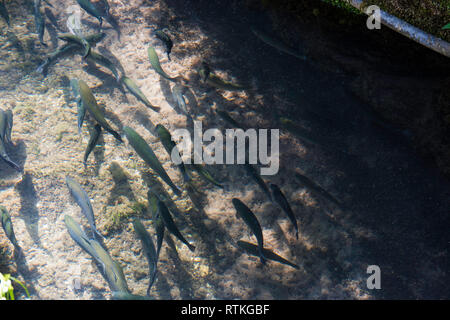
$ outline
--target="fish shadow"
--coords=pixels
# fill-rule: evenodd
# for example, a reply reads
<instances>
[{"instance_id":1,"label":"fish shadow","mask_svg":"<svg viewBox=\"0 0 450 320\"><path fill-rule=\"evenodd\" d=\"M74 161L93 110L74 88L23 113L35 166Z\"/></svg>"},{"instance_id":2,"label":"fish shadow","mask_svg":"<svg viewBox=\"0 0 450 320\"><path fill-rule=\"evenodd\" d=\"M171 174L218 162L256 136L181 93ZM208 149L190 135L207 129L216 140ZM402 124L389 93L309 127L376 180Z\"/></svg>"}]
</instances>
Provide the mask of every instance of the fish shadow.
<instances>
[{"instance_id":1,"label":"fish shadow","mask_svg":"<svg viewBox=\"0 0 450 320\"><path fill-rule=\"evenodd\" d=\"M134 114L133 118L140 124L150 133L154 136L157 137L157 133L156 132L154 123L151 121L149 116L142 111L138 109L136 109L134 113Z\"/></svg>"},{"instance_id":2,"label":"fish shadow","mask_svg":"<svg viewBox=\"0 0 450 320\"><path fill-rule=\"evenodd\" d=\"M124 170L117 162L113 161L108 167L108 171L110 172L114 182L114 186L110 193L110 195L107 201L108 205L114 205L117 198L122 195L129 199L131 203L132 202L137 200L132 190L129 180L128 175Z\"/></svg>"},{"instance_id":3,"label":"fish shadow","mask_svg":"<svg viewBox=\"0 0 450 320\"><path fill-rule=\"evenodd\" d=\"M54 26L52 24L46 23L46 29L48 34L50 38L51 44L53 49L57 49L58 47L58 33Z\"/></svg>"},{"instance_id":4,"label":"fish shadow","mask_svg":"<svg viewBox=\"0 0 450 320\"><path fill-rule=\"evenodd\" d=\"M125 75L125 70L119 59L107 48L102 46L100 48L100 46L96 48L100 53L110 60L114 65L120 72L123 75L121 76Z\"/></svg>"},{"instance_id":5,"label":"fish shadow","mask_svg":"<svg viewBox=\"0 0 450 320\"><path fill-rule=\"evenodd\" d=\"M20 197L20 216L24 221L28 232L34 243L41 247L40 237L38 227L39 213L36 205L39 199L33 183L33 179L31 173L25 173L23 177L22 181L16 184L15 188L18 192Z\"/></svg>"}]
</instances>

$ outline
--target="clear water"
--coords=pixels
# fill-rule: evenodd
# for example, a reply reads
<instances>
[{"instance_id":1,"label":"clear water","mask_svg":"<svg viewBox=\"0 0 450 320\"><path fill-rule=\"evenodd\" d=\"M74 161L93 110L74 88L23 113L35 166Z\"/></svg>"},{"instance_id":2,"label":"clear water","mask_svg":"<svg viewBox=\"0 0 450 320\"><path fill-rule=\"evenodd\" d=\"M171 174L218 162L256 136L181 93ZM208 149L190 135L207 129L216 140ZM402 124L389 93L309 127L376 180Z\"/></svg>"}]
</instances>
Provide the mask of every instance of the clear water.
<instances>
[{"instance_id":1,"label":"clear water","mask_svg":"<svg viewBox=\"0 0 450 320\"><path fill-rule=\"evenodd\" d=\"M251 23L270 32L270 27L258 13L232 12L219 5L202 7L189 1L130 1L109 0L111 12L120 27L121 37L107 21L102 22L107 37L92 49L110 58L121 73L133 79L152 104L161 108L155 113L120 86L107 68L87 64L79 54L66 56L50 66L46 77L35 71L47 55L63 44L56 35L68 31L66 22L76 1L52 1L53 9L43 2L41 10L53 13L56 25L46 16L45 47L38 42L32 11L23 1L6 1L11 18L10 28L0 20L0 107L13 112L12 144L7 146L8 155L25 171L21 175L4 162L0 163L0 202L9 211L23 256L17 256L4 233L0 231L1 255L0 273L11 273L27 285L33 299L109 299L112 291L90 256L72 240L64 223L64 217L69 214L89 232L89 224L70 194L65 182L66 175L79 182L91 200L98 230L105 238L103 242L111 257L122 266L130 292L145 296L149 279L148 263L132 224L132 218L138 216L156 242L155 229L148 206L147 192L150 188L165 197L180 232L197 248L193 252L166 231L158 263L158 274L150 293L154 299L365 299L388 298L449 298L443 278L447 277L449 184L411 149L409 137L401 131L374 118L364 103L348 92L354 76L338 69L341 65L310 58L304 61L278 51L254 36L249 27ZM154 125L162 124L171 131L182 128L192 129L192 120L202 121L203 127L224 130L231 127L214 112L215 107L224 110L247 128L280 128L280 169L277 175L264 177L264 181L278 184L292 207L299 226L298 241L288 217L271 202L240 165L211 165L206 168L225 186L222 190L193 175L193 183L198 192L188 188L154 132ZM84 167L83 157L95 120L88 115L79 136L77 125L77 106L71 93L70 82L74 77L88 84L111 126L121 133L124 126L132 127L146 140L173 181L184 193L179 197L148 167L127 142L121 144L110 134L104 132ZM238 240L256 243L255 238L242 219L236 216L231 198L239 198L254 212L262 227L265 247L299 266L299 270L270 260L264 267L257 256L249 255L236 244ZM180 75L189 80L189 89L185 95L190 117L178 111L172 92L174 84L153 71L147 56L148 46L155 47L164 71L172 77ZM214 73L229 81L251 84L252 90L228 91L215 89L202 82L195 71L205 59ZM344 209L318 195L295 178L295 172L302 173L342 202ZM369 290L366 285L368 265L377 265L381 268L382 290ZM169 62L162 42L152 35L152 29L166 27L174 44ZM309 143L281 125L279 117L288 118L310 135L320 146ZM88 33L98 31L98 20L81 11L82 30ZM301 39L313 37L312 30L306 30ZM25 294L18 288L19 298Z\"/></svg>"}]
</instances>

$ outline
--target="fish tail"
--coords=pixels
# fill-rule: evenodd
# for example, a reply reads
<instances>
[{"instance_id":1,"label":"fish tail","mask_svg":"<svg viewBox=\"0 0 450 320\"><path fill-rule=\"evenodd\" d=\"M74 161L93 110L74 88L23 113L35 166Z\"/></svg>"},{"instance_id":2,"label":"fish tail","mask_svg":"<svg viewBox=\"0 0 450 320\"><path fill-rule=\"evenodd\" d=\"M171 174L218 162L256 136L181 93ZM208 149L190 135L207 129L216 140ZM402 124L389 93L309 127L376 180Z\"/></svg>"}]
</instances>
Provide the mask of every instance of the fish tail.
<instances>
[{"instance_id":1,"label":"fish tail","mask_svg":"<svg viewBox=\"0 0 450 320\"><path fill-rule=\"evenodd\" d=\"M23 172L23 169L19 167L16 163L11 160L10 160L8 156L5 157L4 155L0 155L0 158L4 160L8 165L12 167L16 170L21 173Z\"/></svg>"}]
</instances>

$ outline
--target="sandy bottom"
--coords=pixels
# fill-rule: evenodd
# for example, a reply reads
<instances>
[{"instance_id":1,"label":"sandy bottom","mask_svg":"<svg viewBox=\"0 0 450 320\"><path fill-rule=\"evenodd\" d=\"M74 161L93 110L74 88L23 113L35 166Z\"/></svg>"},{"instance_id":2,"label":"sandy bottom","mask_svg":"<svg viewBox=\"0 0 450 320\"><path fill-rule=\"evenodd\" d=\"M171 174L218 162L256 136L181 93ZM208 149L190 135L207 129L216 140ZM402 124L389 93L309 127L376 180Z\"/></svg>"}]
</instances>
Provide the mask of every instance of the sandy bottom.
<instances>
[{"instance_id":1,"label":"sandy bottom","mask_svg":"<svg viewBox=\"0 0 450 320\"><path fill-rule=\"evenodd\" d=\"M265 180L279 184L290 202L299 222L299 240L286 216L270 202L240 166L226 165L209 166L210 170L226 187L222 190L193 177L200 194L195 197L187 192L177 167L173 165L158 138L152 134L152 126L161 123L171 131L192 125L187 117L176 112L170 92L174 84L161 78L151 67L147 57L147 48L151 45L155 47L165 71L171 76L182 75L189 80L192 98L188 105L194 119L203 121L203 127L225 129L229 126L214 114L213 108L223 108L250 128L277 128L270 111L299 103L270 83L265 77L278 67L271 60L259 65L260 73L248 74L245 65L254 51L250 45L257 44L259 52L274 50L248 35L250 43L231 49L211 36L226 23L219 21L213 33L210 25L188 10L181 16L162 1L109 0L112 12L121 26L121 38L105 23L107 36L95 49L120 61L119 69L135 81L151 102L162 109L157 113L150 110L117 85L108 69L89 67L79 55L62 59L51 67L46 78L34 71L45 54L54 50L54 37L44 36L50 48L40 46L35 32L32 14L11 3L12 22L10 30L20 41L15 44L5 30L1 30L0 105L3 109L12 108L14 114L13 145L8 150L12 159L24 167L25 174L20 176L1 162L0 203L9 210L24 258L13 257L13 249L2 231L0 236L3 252L9 259L8 265L2 265L0 270L12 272L30 288L33 299L108 299L111 295L110 289L91 259L69 236L63 218L68 214L85 227L90 227L65 186L65 176L70 175L80 182L91 198L99 231L106 237L104 242L112 257L120 263L132 293L145 295L148 283L148 264L132 226L130 217L122 219L117 228L110 229L111 215L119 213L139 215L150 234L155 235L152 222L146 212L133 211L137 204L147 205L146 195L149 186L165 190L178 209L174 218L180 230L197 248L193 253L175 237L166 235L158 266L159 274L150 294L156 299L375 299L375 292L366 288L366 266L379 263L366 250L365 243L382 239L386 235L364 223L365 209L343 210L318 197L292 177L294 169L299 169L344 202L354 199L345 188L341 189L335 182L345 176L349 187L357 188L360 181L355 181L336 163L330 166L327 153L302 141L287 131L280 135L281 168L278 174ZM71 97L69 83L70 78L83 79L90 87L113 127L119 130L124 126L131 126L150 144L175 184L185 191L178 198L145 164L127 143L119 144L110 134L103 134L99 144L89 158L87 168L83 167L82 159L93 121L86 119L81 137L77 131L77 108ZM257 242L244 223L236 217L231 200L238 197L254 211L262 226L266 247L298 265L299 271L272 261L263 267L257 257L249 256L236 246L236 240ZM230 80L250 83L256 87L249 92L229 92L212 89L201 83L193 70L199 63L204 56L218 74ZM430 289L446 274L438 260L429 260L417 267L414 290L408 287L409 296L427 297ZM168 61L161 43L151 35L152 28L169 26L174 43L172 61ZM65 31L66 5L52 1L60 29ZM375 154L362 157L366 168L376 167L380 158ZM425 244L416 254L448 255L438 248L431 253ZM98 21L83 13L83 22L94 31ZM291 65L300 63L294 58L275 53L277 60L289 59ZM381 265L382 272L397 273L395 266ZM385 231L388 235L395 233L390 220ZM280 83L292 83L287 74L279 78ZM347 144L356 149L359 145L352 136ZM299 85L297 91L308 90L307 86ZM74 284L79 282L81 290L74 290ZM258 62L253 62L253 71L258 70ZM243 36L235 29L239 42ZM267 103L266 96L272 97L271 104Z\"/></svg>"}]
</instances>

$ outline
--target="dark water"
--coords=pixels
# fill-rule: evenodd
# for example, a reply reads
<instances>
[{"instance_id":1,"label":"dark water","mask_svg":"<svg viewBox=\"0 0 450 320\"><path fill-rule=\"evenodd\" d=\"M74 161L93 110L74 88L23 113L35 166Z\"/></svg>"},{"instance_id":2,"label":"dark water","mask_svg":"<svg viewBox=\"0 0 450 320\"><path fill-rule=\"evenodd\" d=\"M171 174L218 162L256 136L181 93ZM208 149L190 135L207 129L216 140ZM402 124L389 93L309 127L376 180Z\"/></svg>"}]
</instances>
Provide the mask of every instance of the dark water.
<instances>
[{"instance_id":1,"label":"dark water","mask_svg":"<svg viewBox=\"0 0 450 320\"><path fill-rule=\"evenodd\" d=\"M196 83L190 87L189 105L193 119L202 119L204 128L227 128L210 108L214 104L229 112L248 128L280 128L280 170L277 175L264 177L267 182L277 183L287 195L299 223L301 236L297 241L286 217L270 204L260 189L236 165L211 166L211 170L225 185L223 192L209 184L196 182L203 194L197 199L185 193L180 199L166 192L166 197L175 200L170 206L183 234L197 246L192 254L175 238L166 235L158 267L159 273L150 295L158 299L349 299L362 298L385 299L447 299L450 184L434 164L414 149L413 133L384 119L372 109L368 102L354 94L365 90L362 74L380 71L392 78L402 77L404 82L422 77L426 88L446 77L445 68L437 72L435 65L421 66L408 73L410 61L402 61L400 52L374 48L357 32L338 35L319 21L315 24L296 24L289 36L292 46L307 55L306 61L285 54L257 39L249 29L254 26L281 39L271 14L231 1L132 1L128 4L110 1L112 13L122 29L120 42L116 30L104 21L107 40L97 51L115 57L114 63L129 76L149 81L140 83L149 99L160 95L171 105L173 86L166 80L143 75L139 65L147 61L146 50L151 37L149 27L168 28L173 39L172 62L165 60L163 46L157 46L163 69L175 74L170 64L179 63L190 73L200 64L193 58L206 60L214 70L226 71L231 78L255 87L244 94L228 94ZM23 105L31 102L19 95L15 104L8 103L16 115L19 140L25 143L30 165L16 148L10 155L29 171L19 182L9 182L15 175L14 170L2 166L2 197L25 238L17 237L25 250L25 260L15 259L16 271L33 290L34 298L73 299L101 299L110 297L111 290L83 251L69 237L62 221L64 214L72 215L85 226L89 226L69 196L64 182L65 174L77 177L92 199L99 231L106 236L105 247L122 266L131 292L144 295L148 281L148 268L139 241L130 226L132 214L120 221L120 228L107 233L108 215L113 209L126 211L127 206L143 199L146 211L151 212L146 201L148 186L164 189L129 146L119 147L105 134L90 159L92 170L84 170L78 155L85 147L76 142L76 106L68 101L58 117L52 112L44 119L51 125L70 123L62 144L52 141L38 157L34 148L45 148L29 136L36 135L42 142L55 136L55 131L38 133L25 131L27 117ZM18 84L30 90L37 100L44 94L33 87L40 83L50 87L49 92L57 98L51 87L67 89L69 73L74 72L79 79L100 79L101 83L94 88L94 95L105 104L106 117L116 129L126 125L137 129L154 148L160 142L152 136L153 126L161 121L171 130L185 126L192 130L191 123L180 119L168 106L163 116L152 113L116 87L107 69L93 71L80 66L79 60L65 60L52 68L47 80L30 71L51 50L38 45L36 37L30 37L26 29L16 27L17 36L32 44L29 54L26 48L7 47L13 54L25 50L33 66L19 72L30 81L17 80ZM267 247L299 265L299 270L272 263L262 266L257 257L250 257L235 245L238 239L256 243L254 236L236 216L230 200L234 197L241 198L256 213L264 232ZM316 196L293 177L300 172L328 191L344 205L342 209ZM379 265L381 272L381 290L366 289L367 265ZM299 128L303 128L319 145L309 143L283 127L279 117L289 118ZM31 13L22 13L12 6L13 24L34 22ZM67 15L59 3L52 11L63 30ZM56 282L67 283L80 278L84 289L78 292ZM139 215L155 240L155 227L148 215ZM96 20L84 14L82 22L92 30L97 28ZM0 94L8 100L16 92L5 83ZM54 159L56 170L48 170L37 164ZM417 50L414 43L404 44L399 36L392 34L392 41ZM374 90L381 96L391 91L374 82ZM164 158L171 178L180 173ZM437 59L434 53L425 52L424 62ZM51 271L59 268L55 281L50 281ZM155 153L163 159L165 151L160 146ZM4 68L2 72L8 77L14 76ZM183 184L181 178L175 181L180 188ZM393 97L401 102L404 95Z\"/></svg>"}]
</instances>

